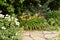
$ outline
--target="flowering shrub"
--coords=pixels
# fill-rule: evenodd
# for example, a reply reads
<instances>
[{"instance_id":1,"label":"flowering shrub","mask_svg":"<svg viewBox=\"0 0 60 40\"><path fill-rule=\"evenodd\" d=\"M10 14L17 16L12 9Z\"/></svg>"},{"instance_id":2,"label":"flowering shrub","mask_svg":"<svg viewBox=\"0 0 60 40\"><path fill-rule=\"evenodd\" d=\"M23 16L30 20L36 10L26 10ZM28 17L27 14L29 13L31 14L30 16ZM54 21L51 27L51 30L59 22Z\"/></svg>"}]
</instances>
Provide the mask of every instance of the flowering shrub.
<instances>
[{"instance_id":1,"label":"flowering shrub","mask_svg":"<svg viewBox=\"0 0 60 40\"><path fill-rule=\"evenodd\" d=\"M10 15L6 14L7 15L0 14L0 40L21 40L16 37L17 35L17 31L20 30L19 27L20 26L17 18L11 17Z\"/></svg>"}]
</instances>

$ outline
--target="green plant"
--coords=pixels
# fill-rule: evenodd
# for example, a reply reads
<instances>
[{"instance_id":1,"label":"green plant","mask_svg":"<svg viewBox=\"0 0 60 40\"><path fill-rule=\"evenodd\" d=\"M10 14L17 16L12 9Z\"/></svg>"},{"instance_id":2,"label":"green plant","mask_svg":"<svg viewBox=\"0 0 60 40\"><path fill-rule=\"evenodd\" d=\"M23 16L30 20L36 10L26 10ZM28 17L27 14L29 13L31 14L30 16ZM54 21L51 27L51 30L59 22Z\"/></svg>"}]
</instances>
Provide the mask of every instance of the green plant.
<instances>
[{"instance_id":1,"label":"green plant","mask_svg":"<svg viewBox=\"0 0 60 40\"><path fill-rule=\"evenodd\" d=\"M21 20L20 25L24 27L25 30L43 30L43 28L49 25L45 19L41 19L37 17L35 17L29 20L22 21Z\"/></svg>"},{"instance_id":2,"label":"green plant","mask_svg":"<svg viewBox=\"0 0 60 40\"><path fill-rule=\"evenodd\" d=\"M20 29L20 25L17 18L13 17L9 16L11 15L5 14L7 15L0 14L0 40L20 40L21 38L20 39L15 36L19 35L17 34ZM20 34L19 36L21 36Z\"/></svg>"},{"instance_id":3,"label":"green plant","mask_svg":"<svg viewBox=\"0 0 60 40\"><path fill-rule=\"evenodd\" d=\"M57 11L53 11L49 10L48 13L47 11L45 16L47 20L50 18L55 18L60 19L59 16L60 18L60 11L59 10Z\"/></svg>"},{"instance_id":4,"label":"green plant","mask_svg":"<svg viewBox=\"0 0 60 40\"><path fill-rule=\"evenodd\" d=\"M60 21L56 18L49 18L48 22L46 19L38 18L40 17L35 17L29 20L20 20L20 25L22 28L23 26L25 30L59 30L60 26L59 28L60 24Z\"/></svg>"}]
</instances>

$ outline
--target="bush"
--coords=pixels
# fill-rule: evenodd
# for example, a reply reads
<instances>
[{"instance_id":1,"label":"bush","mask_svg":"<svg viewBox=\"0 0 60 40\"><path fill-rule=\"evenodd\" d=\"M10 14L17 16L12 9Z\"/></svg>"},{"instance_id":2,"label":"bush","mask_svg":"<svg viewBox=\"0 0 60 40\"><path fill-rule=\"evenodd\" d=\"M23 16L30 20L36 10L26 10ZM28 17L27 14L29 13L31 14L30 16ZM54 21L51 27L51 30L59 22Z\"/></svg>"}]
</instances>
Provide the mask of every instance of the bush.
<instances>
[{"instance_id":1,"label":"bush","mask_svg":"<svg viewBox=\"0 0 60 40\"><path fill-rule=\"evenodd\" d=\"M60 24L59 18L58 20L56 16L56 19L55 17L51 18L53 17L49 18L47 19L49 20L47 20L43 18L41 18L42 16L39 17L33 16L31 19L27 20L28 19L24 20L20 20L20 25L22 28L23 26L25 30L59 30L60 26L59 28Z\"/></svg>"},{"instance_id":2,"label":"bush","mask_svg":"<svg viewBox=\"0 0 60 40\"><path fill-rule=\"evenodd\" d=\"M16 37L18 34L17 34L20 29L19 27L20 27L19 23L17 18L13 17L9 16L11 15L5 14L7 15L0 14L0 40L22 40ZM19 36L21 36L20 34Z\"/></svg>"},{"instance_id":3,"label":"bush","mask_svg":"<svg viewBox=\"0 0 60 40\"><path fill-rule=\"evenodd\" d=\"M60 19L59 16L60 18L60 11L59 10L57 11L53 11L49 10L46 14L45 17L47 18L45 19L54 18Z\"/></svg>"},{"instance_id":4,"label":"bush","mask_svg":"<svg viewBox=\"0 0 60 40\"><path fill-rule=\"evenodd\" d=\"M21 19L20 25L24 27L25 30L43 30L43 28L48 26L49 25L45 19L42 19L38 17L36 17L32 18L33 19L22 21Z\"/></svg>"}]
</instances>

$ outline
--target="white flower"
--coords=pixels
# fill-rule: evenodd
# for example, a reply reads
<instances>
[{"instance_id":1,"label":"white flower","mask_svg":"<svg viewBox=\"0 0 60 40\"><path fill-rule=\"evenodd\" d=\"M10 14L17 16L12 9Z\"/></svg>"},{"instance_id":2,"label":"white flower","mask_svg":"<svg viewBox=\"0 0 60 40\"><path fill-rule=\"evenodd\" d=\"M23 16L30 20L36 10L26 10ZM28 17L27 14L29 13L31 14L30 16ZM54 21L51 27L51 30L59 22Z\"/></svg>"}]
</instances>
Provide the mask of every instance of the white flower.
<instances>
[{"instance_id":1,"label":"white flower","mask_svg":"<svg viewBox=\"0 0 60 40\"><path fill-rule=\"evenodd\" d=\"M8 17L10 18L10 14Z\"/></svg>"},{"instance_id":2,"label":"white flower","mask_svg":"<svg viewBox=\"0 0 60 40\"><path fill-rule=\"evenodd\" d=\"M9 17L5 17L5 19L7 18Z\"/></svg>"},{"instance_id":3,"label":"white flower","mask_svg":"<svg viewBox=\"0 0 60 40\"><path fill-rule=\"evenodd\" d=\"M0 13L2 13L2 10L0 10Z\"/></svg>"},{"instance_id":4,"label":"white flower","mask_svg":"<svg viewBox=\"0 0 60 40\"><path fill-rule=\"evenodd\" d=\"M19 27L19 22L15 22L17 26L18 25Z\"/></svg>"},{"instance_id":5,"label":"white flower","mask_svg":"<svg viewBox=\"0 0 60 40\"><path fill-rule=\"evenodd\" d=\"M10 17L10 15L6 14L5 18L9 19Z\"/></svg>"},{"instance_id":6,"label":"white flower","mask_svg":"<svg viewBox=\"0 0 60 40\"><path fill-rule=\"evenodd\" d=\"M18 21L17 17L16 19L15 17L15 21Z\"/></svg>"},{"instance_id":7,"label":"white flower","mask_svg":"<svg viewBox=\"0 0 60 40\"><path fill-rule=\"evenodd\" d=\"M15 21L15 24L18 20L16 17L14 21Z\"/></svg>"},{"instance_id":8,"label":"white flower","mask_svg":"<svg viewBox=\"0 0 60 40\"><path fill-rule=\"evenodd\" d=\"M9 19L11 17L9 16L5 16L5 19Z\"/></svg>"},{"instance_id":9,"label":"white flower","mask_svg":"<svg viewBox=\"0 0 60 40\"><path fill-rule=\"evenodd\" d=\"M19 23L17 18L15 18L14 23L15 21L16 25L20 26L19 25Z\"/></svg>"},{"instance_id":10,"label":"white flower","mask_svg":"<svg viewBox=\"0 0 60 40\"><path fill-rule=\"evenodd\" d=\"M5 30L6 29L4 25L3 27L1 28Z\"/></svg>"},{"instance_id":11,"label":"white flower","mask_svg":"<svg viewBox=\"0 0 60 40\"><path fill-rule=\"evenodd\" d=\"M10 18L10 16L6 17L4 18Z\"/></svg>"},{"instance_id":12,"label":"white flower","mask_svg":"<svg viewBox=\"0 0 60 40\"><path fill-rule=\"evenodd\" d=\"M9 16L7 13L6 16Z\"/></svg>"},{"instance_id":13,"label":"white flower","mask_svg":"<svg viewBox=\"0 0 60 40\"><path fill-rule=\"evenodd\" d=\"M4 15L2 14L0 14L0 17L4 18Z\"/></svg>"}]
</instances>

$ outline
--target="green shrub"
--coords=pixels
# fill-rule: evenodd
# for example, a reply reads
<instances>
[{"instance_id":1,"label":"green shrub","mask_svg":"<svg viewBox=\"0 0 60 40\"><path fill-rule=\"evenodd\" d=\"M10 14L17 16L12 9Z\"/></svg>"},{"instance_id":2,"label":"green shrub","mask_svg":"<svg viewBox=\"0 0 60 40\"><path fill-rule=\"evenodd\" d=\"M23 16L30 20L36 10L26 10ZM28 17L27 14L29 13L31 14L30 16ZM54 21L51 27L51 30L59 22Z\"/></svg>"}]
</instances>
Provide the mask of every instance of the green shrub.
<instances>
[{"instance_id":1,"label":"green shrub","mask_svg":"<svg viewBox=\"0 0 60 40\"><path fill-rule=\"evenodd\" d=\"M60 21L56 18L49 18L48 21L46 19L38 18L40 17L37 17L33 18L29 20L23 20L25 21L21 20L20 19L20 24L22 28L23 26L25 30L59 30L60 26Z\"/></svg>"},{"instance_id":2,"label":"green shrub","mask_svg":"<svg viewBox=\"0 0 60 40\"><path fill-rule=\"evenodd\" d=\"M51 18L47 21L49 25L49 26L44 28L44 30L59 30L60 26L60 22L59 19L55 18Z\"/></svg>"},{"instance_id":3,"label":"green shrub","mask_svg":"<svg viewBox=\"0 0 60 40\"><path fill-rule=\"evenodd\" d=\"M51 11L51 10L47 12L45 16L47 20L48 19L51 18L55 18L60 19L59 16L60 18L60 11L59 10L57 11Z\"/></svg>"},{"instance_id":4,"label":"green shrub","mask_svg":"<svg viewBox=\"0 0 60 40\"><path fill-rule=\"evenodd\" d=\"M33 18L29 20L22 21L21 20L20 25L25 27L23 28L26 30L43 30L43 28L49 25L45 19L41 19L37 17L36 17L34 18Z\"/></svg>"},{"instance_id":5,"label":"green shrub","mask_svg":"<svg viewBox=\"0 0 60 40\"><path fill-rule=\"evenodd\" d=\"M9 16L11 15L5 14L7 15L0 14L0 40L21 40L21 37L20 39L17 37L15 37L19 35L18 34L17 34L20 29L20 25L17 18L13 17ZM21 35L18 36L22 37L21 36Z\"/></svg>"}]
</instances>

